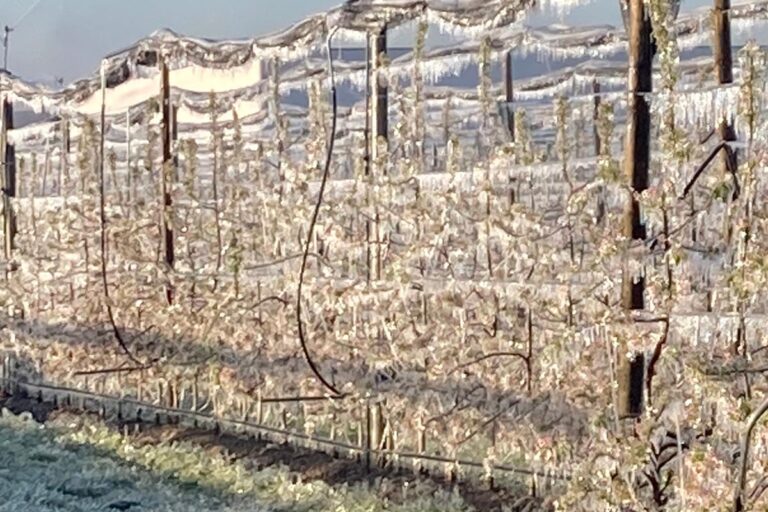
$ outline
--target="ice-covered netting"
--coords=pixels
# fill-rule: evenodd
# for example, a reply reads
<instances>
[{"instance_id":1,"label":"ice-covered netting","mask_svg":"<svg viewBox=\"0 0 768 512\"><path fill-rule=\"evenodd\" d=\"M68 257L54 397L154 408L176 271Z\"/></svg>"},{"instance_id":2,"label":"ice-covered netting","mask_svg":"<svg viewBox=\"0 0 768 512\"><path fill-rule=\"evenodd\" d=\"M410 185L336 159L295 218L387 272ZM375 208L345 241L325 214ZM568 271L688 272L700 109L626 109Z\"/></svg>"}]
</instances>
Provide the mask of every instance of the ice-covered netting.
<instances>
[{"instance_id":1,"label":"ice-covered netting","mask_svg":"<svg viewBox=\"0 0 768 512\"><path fill-rule=\"evenodd\" d=\"M715 21L710 7L700 7L689 12L681 14L675 23L676 34L681 48L687 48L711 42L711 36ZM761 0L756 1L744 0L738 0L730 4L729 17L731 21L731 29L735 34L749 33L752 29L762 27L768 18L768 2Z\"/></svg>"},{"instance_id":2,"label":"ice-covered netting","mask_svg":"<svg viewBox=\"0 0 768 512\"><path fill-rule=\"evenodd\" d=\"M374 1L351 2L329 12L310 17L281 32L258 38L245 40L214 41L177 35L169 30L161 30L129 47L105 58L109 86L115 86L131 78L142 79L145 72L139 62L154 62L160 54L172 70L186 70L194 79L187 90L196 90L194 83L212 90L198 74L209 72L232 81L235 75L245 75L249 86L261 78L253 76L254 71L260 69L261 63L275 58L296 60L321 50L329 33L338 30L345 36L386 24L391 27L416 19L432 20L442 28L454 27L457 32L474 30L485 31L497 26L512 23L529 4L525 2L498 0L478 2L458 2L441 0L397 1L382 2ZM5 84L4 90L13 90L19 98L36 107L50 109L65 103L76 104L95 94L100 87L101 77L97 74L78 81L60 91L38 90L33 92L27 84ZM230 90L238 87L233 83Z\"/></svg>"},{"instance_id":3,"label":"ice-covered netting","mask_svg":"<svg viewBox=\"0 0 768 512\"><path fill-rule=\"evenodd\" d=\"M258 39L239 41L211 41L180 36L168 30L159 31L130 47L107 58L110 111L119 111L144 101L157 93L159 82L156 71L137 62L146 62L148 51L156 51L165 56L171 70L171 82L177 90L192 93L243 91L243 95L261 88L258 84L265 80L265 66L275 58L298 62L322 51L323 37L329 27L345 28L344 36L370 27L372 20L409 21L425 16L428 21L438 20L461 27L478 27L497 53L510 49L522 54L533 54L550 58L583 57L603 58L623 50L626 44L626 36L623 30L608 26L590 27L570 27L562 25L534 28L517 23L502 23L507 8L495 4L480 8L450 3L434 6L429 2L354 3L350 10L339 9L330 14L312 17L283 32ZM2 81L3 90L39 111L63 109L92 115L98 111L100 77L94 76L78 81L60 91L44 89L5 75ZM423 72L427 81L436 81L445 76L457 73L476 59L479 47L479 37L450 47L431 50L424 57ZM680 17L676 24L680 46L686 48L707 43L712 26L708 10L698 10ZM768 18L768 1L736 3L729 12L736 31L746 31ZM300 65L291 72L297 75L280 85L285 90L306 87L306 77L327 74L324 64ZM364 66L351 64L347 70L342 63L339 77L359 87L365 82ZM389 71L395 75L408 74L413 54L407 54L394 60Z\"/></svg>"},{"instance_id":4,"label":"ice-covered netting","mask_svg":"<svg viewBox=\"0 0 768 512\"><path fill-rule=\"evenodd\" d=\"M622 101L626 98L620 87L625 83L626 68L620 63L588 61L548 75L517 81L515 85L515 101L539 102L567 94L571 103L592 102L595 96L591 91L594 81L599 81L603 91L599 95L607 101ZM697 58L681 62L680 71L682 89L671 96L667 93L651 93L658 111L663 111L665 104L672 103L678 111L677 120L688 125L708 123L723 116L732 117L738 87L720 88L711 86L702 90L701 85L709 82L700 74L712 69L711 59ZM224 123L232 123L236 114L246 128L255 133L268 127L270 115L268 105L273 93L268 90L268 84L264 81L236 92L216 93L217 121ZM142 95L150 98L142 103L134 104L130 91L140 81L130 81L107 91L107 112L110 116L110 133L123 130L129 110L133 126L141 123L151 102L156 100L159 80L142 79ZM211 122L210 94L179 91L174 87L172 91L181 133L186 133L198 126L203 127ZM453 109L465 108L474 112L480 112L478 90L426 86L423 93L429 111L435 114L435 122L441 121L439 114L445 107L445 102L450 101ZM51 125L43 125L39 131L30 126L17 134L11 132L12 140L22 142L44 141ZM305 88L307 79L298 74L289 74L280 80L280 89L291 90L299 84ZM344 119L352 114L362 123L363 119L359 113L363 106L359 101L349 113L342 107L339 118ZM91 113L98 112L101 103L92 98L82 106ZM287 115L301 116L302 108L285 105L283 109ZM505 96L499 87L492 87L489 92L496 100L503 101ZM159 114L152 113L152 123L159 123ZM740 68L736 67L735 72L738 79ZM73 122L78 122L78 117L73 117Z\"/></svg>"},{"instance_id":5,"label":"ice-covered netting","mask_svg":"<svg viewBox=\"0 0 768 512\"><path fill-rule=\"evenodd\" d=\"M720 87L716 86L700 89L694 89L668 94L662 93L652 98L653 107L659 114L672 108L674 112L676 121L686 126L716 126L720 119L738 119L740 89L738 85ZM742 123L737 121L734 126L737 132L744 133Z\"/></svg>"}]
</instances>

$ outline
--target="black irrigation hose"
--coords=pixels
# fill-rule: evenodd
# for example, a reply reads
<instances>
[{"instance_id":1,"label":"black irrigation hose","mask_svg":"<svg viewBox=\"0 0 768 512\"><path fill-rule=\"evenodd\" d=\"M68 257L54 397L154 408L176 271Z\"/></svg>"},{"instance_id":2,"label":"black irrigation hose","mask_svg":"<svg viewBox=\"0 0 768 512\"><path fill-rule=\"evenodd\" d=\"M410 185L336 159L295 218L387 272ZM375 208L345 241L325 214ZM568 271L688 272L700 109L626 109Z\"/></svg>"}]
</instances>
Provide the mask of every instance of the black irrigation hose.
<instances>
[{"instance_id":1,"label":"black irrigation hose","mask_svg":"<svg viewBox=\"0 0 768 512\"><path fill-rule=\"evenodd\" d=\"M101 89L102 97L100 117L100 138L99 161L99 195L100 201L99 206L101 265L101 279L103 287L103 293L109 321L111 325L114 337L120 347L130 361L139 366L146 367L147 365L138 360L130 351L116 323L113 310L111 304L107 274L107 247L105 201L104 155L105 145L105 135L106 127L105 116L106 72L102 62L101 75Z\"/></svg>"},{"instance_id":2,"label":"black irrigation hose","mask_svg":"<svg viewBox=\"0 0 768 512\"><path fill-rule=\"evenodd\" d=\"M332 40L335 29L328 34L327 44L328 62L331 87L332 111L332 119L326 159L320 188L308 231L307 238L303 254L297 290L296 307L296 315L299 339L304 356L312 372L324 387L338 397L345 396L323 376L312 358L307 345L307 341L302 318L302 292L305 272L313 234L322 204L324 192L329 176L335 140L337 124L337 94L333 69Z\"/></svg>"}]
</instances>

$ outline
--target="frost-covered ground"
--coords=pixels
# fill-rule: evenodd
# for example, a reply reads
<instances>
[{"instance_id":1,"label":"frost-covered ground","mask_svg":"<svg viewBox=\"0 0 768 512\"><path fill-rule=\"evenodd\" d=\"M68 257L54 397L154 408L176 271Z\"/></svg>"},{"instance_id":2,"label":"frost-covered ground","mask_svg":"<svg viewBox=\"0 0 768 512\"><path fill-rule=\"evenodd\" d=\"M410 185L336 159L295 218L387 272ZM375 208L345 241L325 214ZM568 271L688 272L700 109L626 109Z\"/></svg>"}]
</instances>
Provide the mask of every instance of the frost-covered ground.
<instances>
[{"instance_id":1,"label":"frost-covered ground","mask_svg":"<svg viewBox=\"0 0 768 512\"><path fill-rule=\"evenodd\" d=\"M26 413L16 416L4 409L0 421L0 511L70 512L117 510L152 511L241 511L245 512L321 510L336 511L448 511L471 510L457 496L426 487L412 486L403 506L382 499L380 493L391 485L385 481L377 481L375 486L354 485L335 488L321 482L302 482L298 476L277 465L252 472L243 462L231 460L188 443L140 443L117 434L94 420L71 416L60 416L44 424L37 423Z\"/></svg>"},{"instance_id":2,"label":"frost-covered ground","mask_svg":"<svg viewBox=\"0 0 768 512\"><path fill-rule=\"evenodd\" d=\"M207 481L217 469L212 466L210 475L201 470L196 479L189 476L164 474L127 457L131 450L127 444L121 453L85 440L85 436L78 436L64 424L45 426L24 417L16 417L4 414L0 422L0 510L9 512L26 511L67 511L140 510L175 511L204 510L217 511L270 510L237 494L236 483L229 489L218 489ZM197 464L198 471L204 468Z\"/></svg>"}]
</instances>

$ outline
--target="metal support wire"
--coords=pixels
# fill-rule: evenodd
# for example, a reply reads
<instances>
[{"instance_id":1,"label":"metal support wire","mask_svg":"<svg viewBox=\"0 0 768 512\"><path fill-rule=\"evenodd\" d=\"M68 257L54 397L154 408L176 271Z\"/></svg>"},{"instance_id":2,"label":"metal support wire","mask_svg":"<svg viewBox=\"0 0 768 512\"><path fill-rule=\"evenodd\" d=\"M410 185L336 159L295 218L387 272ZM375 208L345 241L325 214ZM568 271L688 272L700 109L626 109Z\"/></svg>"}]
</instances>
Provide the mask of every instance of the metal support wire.
<instances>
[{"instance_id":1,"label":"metal support wire","mask_svg":"<svg viewBox=\"0 0 768 512\"><path fill-rule=\"evenodd\" d=\"M200 412L158 405L131 398L121 398L94 392L59 386L26 382L11 375L4 379L8 385L13 386L20 395L44 397L46 393L58 397L65 394L65 402L76 403L75 399L83 404L87 399L96 402L100 410L108 408L120 412L122 417L131 417L126 412L126 406L133 406L145 418L157 418L162 415L186 420L191 424L206 425L234 433L244 433L265 436L276 436L282 439L289 439L293 444L309 447L313 445L322 451L326 448L329 452L344 450L350 458L368 453L388 457L393 461L430 462L437 464L449 464L476 470L486 470L486 465L480 461L458 459L420 453L403 452L375 447L368 448L287 429L240 420L220 417ZM495 464L490 468L495 472L514 474L564 481L568 481L572 478L568 471L558 468L534 469L501 464ZM400 464L404 469L408 466Z\"/></svg>"}]
</instances>

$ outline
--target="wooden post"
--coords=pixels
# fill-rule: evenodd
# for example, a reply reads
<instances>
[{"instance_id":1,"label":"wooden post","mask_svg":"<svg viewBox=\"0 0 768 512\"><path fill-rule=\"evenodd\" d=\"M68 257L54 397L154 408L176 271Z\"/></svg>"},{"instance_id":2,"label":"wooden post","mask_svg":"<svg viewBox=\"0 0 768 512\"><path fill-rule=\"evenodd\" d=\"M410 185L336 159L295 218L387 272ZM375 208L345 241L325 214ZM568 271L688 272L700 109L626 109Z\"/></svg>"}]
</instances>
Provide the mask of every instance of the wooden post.
<instances>
[{"instance_id":1,"label":"wooden post","mask_svg":"<svg viewBox=\"0 0 768 512\"><path fill-rule=\"evenodd\" d=\"M364 172L366 177L370 175L371 169L371 96L372 96L371 87L372 52L371 36L369 35L366 41L366 73L365 96L365 128L364 132L365 142L365 153L364 157L365 167Z\"/></svg>"},{"instance_id":2,"label":"wooden post","mask_svg":"<svg viewBox=\"0 0 768 512\"><path fill-rule=\"evenodd\" d=\"M629 103L629 116L626 141L624 167L633 194L640 194L649 187L650 136L650 117L648 101L643 94L652 91L652 78L651 69L653 54L651 40L651 24L644 12L644 6L641 0L627 0L630 4ZM641 223L639 205L635 197L630 197L625 213L624 232L629 239L644 240L646 235L645 226Z\"/></svg>"},{"instance_id":3,"label":"wooden post","mask_svg":"<svg viewBox=\"0 0 768 512\"><path fill-rule=\"evenodd\" d=\"M497 430L497 425L496 421L493 421L490 428L490 444L495 453L496 444ZM489 490L493 491L495 488L495 481L492 470L492 465L491 467L491 473L489 476L488 482Z\"/></svg>"},{"instance_id":4,"label":"wooden post","mask_svg":"<svg viewBox=\"0 0 768 512\"><path fill-rule=\"evenodd\" d=\"M17 229L16 218L11 199L16 196L16 178L15 149L8 139L8 131L13 129L14 119L12 102L5 97L2 102L0 117L2 118L0 132L0 152L2 150L3 176L3 222L4 244L4 254L6 261L6 278L12 269L10 265L15 247L15 238Z\"/></svg>"},{"instance_id":5,"label":"wooden post","mask_svg":"<svg viewBox=\"0 0 768 512\"><path fill-rule=\"evenodd\" d=\"M65 193L64 180L68 186L69 180L68 158L71 146L69 123L68 118L63 116L60 121L61 125L61 147L59 171L57 190L60 196Z\"/></svg>"},{"instance_id":6,"label":"wooden post","mask_svg":"<svg viewBox=\"0 0 768 512\"><path fill-rule=\"evenodd\" d=\"M650 20L646 13L643 0L620 0L628 3L627 25L629 37L628 116L624 168L631 192L625 208L623 227L624 234L629 241L646 239L646 226L642 223L637 196L649 187L650 137L651 120L648 101L644 94L652 91L652 63L654 52L652 42L652 29ZM635 354L632 358L621 357L619 368L619 410L621 416L630 417L638 416L642 407L642 396L644 361L642 354ZM622 277L622 307L627 311L644 309L644 297L645 285L643 277L630 275L629 269L625 266Z\"/></svg>"},{"instance_id":7,"label":"wooden post","mask_svg":"<svg viewBox=\"0 0 768 512\"><path fill-rule=\"evenodd\" d=\"M363 462L364 457L367 461L368 456L367 452L363 458L362 450L364 452L366 447L365 444L367 441L364 440L365 431L364 433L365 426L367 425L367 418L365 421L361 418L357 422L357 445L362 451L357 453L356 459L358 463ZM366 419L368 413L368 409L366 406Z\"/></svg>"},{"instance_id":8,"label":"wooden post","mask_svg":"<svg viewBox=\"0 0 768 512\"><path fill-rule=\"evenodd\" d=\"M600 156L602 152L602 148L599 131L599 112L601 104L600 91L601 91L600 84L597 79L593 79L592 85L594 97L593 122L593 131L595 152L595 156Z\"/></svg>"},{"instance_id":9,"label":"wooden post","mask_svg":"<svg viewBox=\"0 0 768 512\"><path fill-rule=\"evenodd\" d=\"M166 265L166 271L171 272L174 266L174 238L173 227L169 221L172 213L172 200L169 181L174 174L171 169L174 163L171 150L173 135L172 108L170 100L169 72L165 59L161 59L160 63L162 80L161 87L162 133L162 160L161 185L162 207L162 234L164 261ZM166 298L169 305L173 304L174 292L171 283L166 283Z\"/></svg>"},{"instance_id":10,"label":"wooden post","mask_svg":"<svg viewBox=\"0 0 768 512\"><path fill-rule=\"evenodd\" d=\"M372 411L370 405L366 404L365 415L365 461L366 469L370 470L372 463L372 455L371 451L374 445L373 439L374 435L372 431Z\"/></svg>"},{"instance_id":11,"label":"wooden post","mask_svg":"<svg viewBox=\"0 0 768 512\"><path fill-rule=\"evenodd\" d=\"M2 365L2 389L1 387L3 393L10 394L9 388L10 378L10 354L5 354L3 358Z\"/></svg>"},{"instance_id":12,"label":"wooden post","mask_svg":"<svg viewBox=\"0 0 768 512\"><path fill-rule=\"evenodd\" d=\"M372 160L366 165L367 175L379 171L386 174L386 169L378 169L378 162L381 158L380 149L386 150L388 143L388 87L385 76L381 73L382 61L387 56L387 28L385 24L377 33L369 36L370 60L368 67L370 75L371 89L368 93L371 97L371 114L373 118L372 135L369 141L370 145L369 152ZM381 275L381 255L378 210L373 220L366 221L366 245L367 277L368 281L379 279Z\"/></svg>"},{"instance_id":13,"label":"wooden post","mask_svg":"<svg viewBox=\"0 0 768 512\"><path fill-rule=\"evenodd\" d=\"M645 358L643 353L635 353L633 359L624 361L619 367L618 376L621 388L618 397L618 408L620 412L620 418L633 418L638 417L642 414L643 406L643 387L645 371Z\"/></svg>"},{"instance_id":14,"label":"wooden post","mask_svg":"<svg viewBox=\"0 0 768 512\"><path fill-rule=\"evenodd\" d=\"M420 455L425 455L427 447L427 443L426 426L420 425L417 430L417 453ZM420 473L424 471L424 466L423 461L419 460L417 464L418 469Z\"/></svg>"},{"instance_id":15,"label":"wooden post","mask_svg":"<svg viewBox=\"0 0 768 512\"><path fill-rule=\"evenodd\" d=\"M651 37L651 23L645 12L645 8L642 0L622 0L629 2L629 92L628 119L626 139L624 169L632 194L628 199L625 209L623 226L625 236L630 240L645 240L647 231L641 220L639 204L636 195L646 190L649 184L650 138L651 121L648 101L644 94L652 91L652 67L653 51ZM628 310L644 309L644 280L640 277L636 279L625 271L623 276L622 295L622 306Z\"/></svg>"},{"instance_id":16,"label":"wooden post","mask_svg":"<svg viewBox=\"0 0 768 512\"><path fill-rule=\"evenodd\" d=\"M515 134L515 124L513 103L514 101L513 76L513 62L512 51L510 50L506 53L505 74L506 106L507 120L507 124L510 140L514 143L516 139Z\"/></svg>"},{"instance_id":17,"label":"wooden post","mask_svg":"<svg viewBox=\"0 0 768 512\"><path fill-rule=\"evenodd\" d=\"M51 162L51 156L49 147L46 141L46 148L44 156L43 173L40 195L44 197L48 197L48 176L52 169Z\"/></svg>"},{"instance_id":18,"label":"wooden post","mask_svg":"<svg viewBox=\"0 0 768 512\"><path fill-rule=\"evenodd\" d=\"M373 457L377 464L383 466L385 463L385 457L378 452L384 448L385 441L383 436L384 432L385 419L384 418L382 403L377 403L371 407L369 431L369 449L374 452Z\"/></svg>"},{"instance_id":19,"label":"wooden post","mask_svg":"<svg viewBox=\"0 0 768 512\"><path fill-rule=\"evenodd\" d=\"M601 102L600 92L601 90L600 84L595 78L592 85L594 97L593 124L593 132L595 152L595 156L599 158L603 151L603 142L600 137L599 122ZM605 194L604 187L601 185L598 190L597 195L597 202L595 216L596 224L602 224L605 217ZM610 146L610 141L607 141L607 145Z\"/></svg>"},{"instance_id":20,"label":"wooden post","mask_svg":"<svg viewBox=\"0 0 768 512\"><path fill-rule=\"evenodd\" d=\"M730 12L731 4L730 0L714 0L714 29L715 33L713 50L719 85L733 84L733 71L730 24ZM721 153L722 169L724 173L730 170L735 172L737 165L737 156L735 151L728 146ZM724 119L720 121L718 129L721 140L726 142L735 141L736 136L731 119Z\"/></svg>"},{"instance_id":21,"label":"wooden post","mask_svg":"<svg viewBox=\"0 0 768 512\"><path fill-rule=\"evenodd\" d=\"M193 378L191 396L192 394L191 405L191 410L194 412L198 412L199 408L198 404L199 396L199 374L196 370Z\"/></svg>"},{"instance_id":22,"label":"wooden post","mask_svg":"<svg viewBox=\"0 0 768 512\"><path fill-rule=\"evenodd\" d=\"M129 105L126 111L126 170L127 174L126 178L127 184L127 197L128 215L131 216L131 207L135 198L133 189L132 153L131 155L132 148L131 144L132 140L131 135L131 110Z\"/></svg>"},{"instance_id":23,"label":"wooden post","mask_svg":"<svg viewBox=\"0 0 768 512\"><path fill-rule=\"evenodd\" d=\"M178 105L171 105L171 141L172 163L174 172L173 175L176 182L180 181L178 158L178 124L177 120L178 116Z\"/></svg>"},{"instance_id":24,"label":"wooden post","mask_svg":"<svg viewBox=\"0 0 768 512\"><path fill-rule=\"evenodd\" d=\"M379 153L380 139L388 143L388 86L386 80L387 78L381 74L382 61L387 55L387 26L385 25L373 37L372 52L374 80L373 89L376 93L373 96L373 114L374 120L373 145L371 154L375 163L380 157Z\"/></svg>"}]
</instances>

